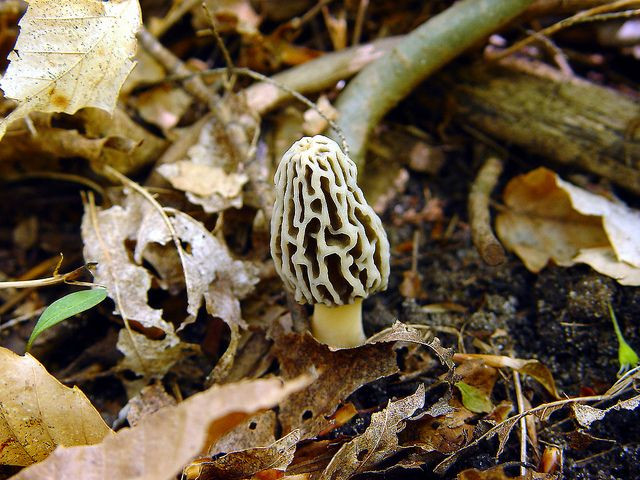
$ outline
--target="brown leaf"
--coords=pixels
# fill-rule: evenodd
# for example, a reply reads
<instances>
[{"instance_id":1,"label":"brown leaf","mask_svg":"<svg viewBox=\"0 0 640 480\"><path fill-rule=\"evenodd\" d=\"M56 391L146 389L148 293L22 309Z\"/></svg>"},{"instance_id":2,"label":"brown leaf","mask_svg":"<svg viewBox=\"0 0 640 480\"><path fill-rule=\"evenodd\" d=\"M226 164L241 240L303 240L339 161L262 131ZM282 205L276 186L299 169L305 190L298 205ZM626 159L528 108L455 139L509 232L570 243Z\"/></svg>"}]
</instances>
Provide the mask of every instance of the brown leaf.
<instances>
[{"instance_id":1,"label":"brown leaf","mask_svg":"<svg viewBox=\"0 0 640 480\"><path fill-rule=\"evenodd\" d=\"M43 460L59 445L67 446L96 444L100 442L110 431L100 415L78 387L68 388L59 382L31 355L20 356L7 349L0 347L0 398L0 465L26 465Z\"/></svg>"},{"instance_id":2,"label":"brown leaf","mask_svg":"<svg viewBox=\"0 0 640 480\"><path fill-rule=\"evenodd\" d=\"M294 431L266 447L252 448L227 454L214 460L202 461L196 461L185 469L189 474L188 479L209 480L240 480L251 477L261 472L270 470L285 471L293 459L297 444L300 438L299 431Z\"/></svg>"},{"instance_id":3,"label":"brown leaf","mask_svg":"<svg viewBox=\"0 0 640 480\"><path fill-rule=\"evenodd\" d=\"M257 414L241 423L221 437L217 442L213 444L209 450L209 455L213 455L222 452L231 452L245 450L258 447L265 447L275 442L276 420L276 415L274 411L268 409L268 411Z\"/></svg>"},{"instance_id":4,"label":"brown leaf","mask_svg":"<svg viewBox=\"0 0 640 480\"><path fill-rule=\"evenodd\" d=\"M404 429L406 419L424 406L425 394L424 384L421 384L413 395L394 402L390 402L385 410L372 414L371 422L364 433L341 447L322 474L320 478L334 480L346 479L355 474L370 470L386 458L399 450L398 433Z\"/></svg>"},{"instance_id":5,"label":"brown leaf","mask_svg":"<svg viewBox=\"0 0 640 480\"><path fill-rule=\"evenodd\" d=\"M459 473L456 478L458 480L555 480L559 477L557 475L541 473L528 469L526 475L520 475L516 477L509 476L506 474L502 465L499 465L486 470L468 469Z\"/></svg>"},{"instance_id":6,"label":"brown leaf","mask_svg":"<svg viewBox=\"0 0 640 480\"><path fill-rule=\"evenodd\" d=\"M167 406L172 406L177 404L176 400L166 392L162 384L160 382L144 387L139 394L130 400L128 404L129 408L127 415L127 420L132 427L136 426L143 418Z\"/></svg>"},{"instance_id":7,"label":"brown leaf","mask_svg":"<svg viewBox=\"0 0 640 480\"><path fill-rule=\"evenodd\" d=\"M302 439L313 437L330 425L328 418L338 407L343 400L361 386L382 377L389 376L398 371L392 343L382 343L374 345L365 345L352 349L332 351L326 345L320 344L309 334L286 334L276 340L274 352L280 363L280 373L285 378L294 378L314 368L319 377L307 388L290 396L280 407L279 417L284 434L300 428Z\"/></svg>"},{"instance_id":8,"label":"brown leaf","mask_svg":"<svg viewBox=\"0 0 640 480\"><path fill-rule=\"evenodd\" d=\"M409 422L406 429L402 436L402 446L415 446L426 452L435 451L446 454L455 452L466 445L473 437L474 427L466 422L476 416L473 412L464 407L456 398L450 400L446 413L439 415L425 415L414 421Z\"/></svg>"},{"instance_id":9,"label":"brown leaf","mask_svg":"<svg viewBox=\"0 0 640 480\"><path fill-rule=\"evenodd\" d=\"M228 430L254 412L275 406L290 394L302 388L308 384L310 378L306 377L283 383L279 379L258 380L215 387L195 395L175 406L167 407L143 419L136 427L123 429L105 439L101 444L70 448L59 448L45 460L26 469L14 476L11 480L48 480L52 478L81 478L85 480L129 480L133 478L140 480L172 480L192 457L207 450L208 446Z\"/></svg>"},{"instance_id":10,"label":"brown leaf","mask_svg":"<svg viewBox=\"0 0 640 480\"><path fill-rule=\"evenodd\" d=\"M631 209L623 204L589 192L564 181L551 171L544 168L540 168L512 179L504 190L504 201L509 210L501 212L496 220L496 230L504 244L521 258L529 270L537 273L551 260L561 266L570 266L580 262L587 263L599 272L614 278L624 285L640 285L640 212Z\"/></svg>"}]
</instances>

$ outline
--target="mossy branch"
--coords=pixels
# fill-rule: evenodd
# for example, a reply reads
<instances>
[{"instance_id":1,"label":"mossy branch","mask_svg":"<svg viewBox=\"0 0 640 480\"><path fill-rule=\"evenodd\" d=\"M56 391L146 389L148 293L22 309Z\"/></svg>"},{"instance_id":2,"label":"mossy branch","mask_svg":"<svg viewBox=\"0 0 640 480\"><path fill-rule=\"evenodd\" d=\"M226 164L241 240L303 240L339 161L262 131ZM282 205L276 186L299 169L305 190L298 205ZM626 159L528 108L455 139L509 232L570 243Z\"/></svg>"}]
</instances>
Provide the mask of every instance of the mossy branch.
<instances>
[{"instance_id":1,"label":"mossy branch","mask_svg":"<svg viewBox=\"0 0 640 480\"><path fill-rule=\"evenodd\" d=\"M523 11L531 4L533 0L461 0L443 12L433 17L402 39L392 50L363 69L349 84L339 98L336 106L340 112L339 125L345 133L349 145L351 157L358 165L362 165L369 132L385 114L427 77L471 46L497 30Z\"/></svg>"}]
</instances>

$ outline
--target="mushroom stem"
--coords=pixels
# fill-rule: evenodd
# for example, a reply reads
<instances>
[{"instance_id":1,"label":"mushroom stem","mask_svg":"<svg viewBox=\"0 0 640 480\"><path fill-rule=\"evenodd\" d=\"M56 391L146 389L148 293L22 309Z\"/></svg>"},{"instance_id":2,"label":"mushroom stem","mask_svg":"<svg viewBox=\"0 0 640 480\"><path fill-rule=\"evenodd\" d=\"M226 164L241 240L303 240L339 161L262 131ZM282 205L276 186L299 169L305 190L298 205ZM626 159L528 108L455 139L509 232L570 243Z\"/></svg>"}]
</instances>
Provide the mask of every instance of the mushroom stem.
<instances>
[{"instance_id":1,"label":"mushroom stem","mask_svg":"<svg viewBox=\"0 0 640 480\"><path fill-rule=\"evenodd\" d=\"M332 347L345 348L355 347L364 343L366 339L362 325L362 298L356 298L353 303L344 305L334 306L328 306L319 303L314 305L314 312L311 322L313 336L319 341Z\"/></svg>"}]
</instances>

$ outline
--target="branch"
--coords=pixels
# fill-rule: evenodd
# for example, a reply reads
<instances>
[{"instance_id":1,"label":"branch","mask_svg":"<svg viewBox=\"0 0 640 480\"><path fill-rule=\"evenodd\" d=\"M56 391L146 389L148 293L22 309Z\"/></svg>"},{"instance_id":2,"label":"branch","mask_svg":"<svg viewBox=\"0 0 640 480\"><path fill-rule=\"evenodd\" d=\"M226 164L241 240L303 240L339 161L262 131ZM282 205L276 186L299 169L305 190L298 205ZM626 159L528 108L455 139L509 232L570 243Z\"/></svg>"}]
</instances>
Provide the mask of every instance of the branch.
<instances>
[{"instance_id":1,"label":"branch","mask_svg":"<svg viewBox=\"0 0 640 480\"><path fill-rule=\"evenodd\" d=\"M531 4L533 0L461 0L443 12L433 17L402 39L391 51L362 70L340 96L336 105L341 115L338 123L344 132L349 143L352 159L361 166L365 154L368 134L384 115L428 76L473 45L501 27L523 11Z\"/></svg>"}]
</instances>

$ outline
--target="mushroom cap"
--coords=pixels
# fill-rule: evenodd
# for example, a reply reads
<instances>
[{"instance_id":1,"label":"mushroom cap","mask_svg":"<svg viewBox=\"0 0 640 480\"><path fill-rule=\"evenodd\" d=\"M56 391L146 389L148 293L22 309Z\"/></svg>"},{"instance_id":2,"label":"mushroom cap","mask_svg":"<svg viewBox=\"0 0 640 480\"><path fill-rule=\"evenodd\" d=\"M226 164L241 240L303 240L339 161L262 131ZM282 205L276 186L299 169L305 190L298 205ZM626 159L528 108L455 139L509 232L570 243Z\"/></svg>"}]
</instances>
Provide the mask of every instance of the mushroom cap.
<instances>
[{"instance_id":1,"label":"mushroom cap","mask_svg":"<svg viewBox=\"0 0 640 480\"><path fill-rule=\"evenodd\" d=\"M357 168L354 162L342 152L337 143L326 137L318 135L300 139L283 155L275 175L276 197L271 224L271 252L277 271L287 288L294 293L297 302L333 306L353 303L356 298L364 298L373 292L386 289L389 275L389 244L380 219L366 201L357 183Z\"/></svg>"}]
</instances>

